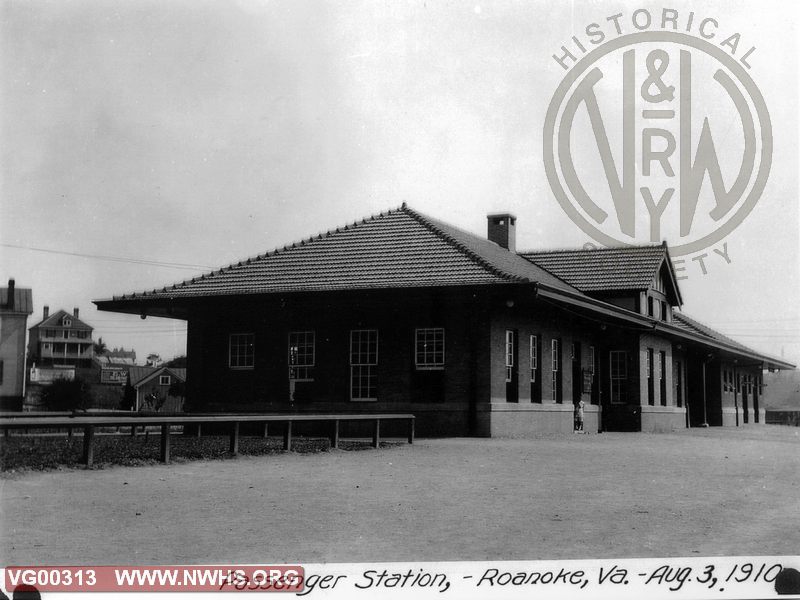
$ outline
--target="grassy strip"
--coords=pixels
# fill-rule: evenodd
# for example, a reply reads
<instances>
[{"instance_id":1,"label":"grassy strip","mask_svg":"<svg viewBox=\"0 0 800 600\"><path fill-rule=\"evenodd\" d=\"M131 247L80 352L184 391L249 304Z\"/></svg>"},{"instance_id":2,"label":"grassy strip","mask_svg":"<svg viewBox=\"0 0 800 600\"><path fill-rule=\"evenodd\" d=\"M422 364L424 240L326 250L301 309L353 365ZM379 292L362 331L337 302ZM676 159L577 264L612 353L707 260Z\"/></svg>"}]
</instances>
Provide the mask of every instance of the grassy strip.
<instances>
[{"instance_id":1,"label":"grassy strip","mask_svg":"<svg viewBox=\"0 0 800 600\"><path fill-rule=\"evenodd\" d=\"M0 445L0 472L29 471L40 471L81 466L83 437L79 435L72 438L62 437L33 437L13 436L3 439ZM159 463L160 435L156 435L132 437L126 435L100 436L95 438L94 445L95 468L102 468L109 465L133 466ZM200 438L185 436L173 436L171 442L171 459L175 461L230 458L228 436L205 436ZM253 456L283 453L282 438L241 437L239 443L239 454ZM317 453L331 450L329 440L322 438L299 438L292 439L292 451L300 453ZM372 448L369 442L341 440L340 450L360 450ZM397 445L397 442L382 442L381 447Z\"/></svg>"}]
</instances>

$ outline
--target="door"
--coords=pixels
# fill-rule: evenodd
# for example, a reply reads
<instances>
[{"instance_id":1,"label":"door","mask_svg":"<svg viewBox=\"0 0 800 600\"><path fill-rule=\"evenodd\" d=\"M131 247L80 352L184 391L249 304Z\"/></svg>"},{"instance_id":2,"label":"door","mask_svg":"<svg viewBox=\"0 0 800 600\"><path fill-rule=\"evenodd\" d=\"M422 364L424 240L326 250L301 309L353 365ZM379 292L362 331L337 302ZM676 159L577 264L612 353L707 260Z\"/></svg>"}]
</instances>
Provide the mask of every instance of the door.
<instances>
[{"instance_id":1,"label":"door","mask_svg":"<svg viewBox=\"0 0 800 600\"><path fill-rule=\"evenodd\" d=\"M745 424L749 422L748 390L747 376L739 374L738 377L739 384L741 391L742 402L743 416L743 421Z\"/></svg>"},{"instance_id":2,"label":"door","mask_svg":"<svg viewBox=\"0 0 800 600\"><path fill-rule=\"evenodd\" d=\"M760 422L759 413L759 401L760 383L760 379L761 375L757 375L754 379L753 390L753 398L754 420L755 424Z\"/></svg>"},{"instance_id":3,"label":"door","mask_svg":"<svg viewBox=\"0 0 800 600\"><path fill-rule=\"evenodd\" d=\"M573 404L578 403L581 399L583 388L583 376L581 366L581 347L580 343L574 342L571 346L571 357L572 367L571 372L572 380Z\"/></svg>"}]
</instances>

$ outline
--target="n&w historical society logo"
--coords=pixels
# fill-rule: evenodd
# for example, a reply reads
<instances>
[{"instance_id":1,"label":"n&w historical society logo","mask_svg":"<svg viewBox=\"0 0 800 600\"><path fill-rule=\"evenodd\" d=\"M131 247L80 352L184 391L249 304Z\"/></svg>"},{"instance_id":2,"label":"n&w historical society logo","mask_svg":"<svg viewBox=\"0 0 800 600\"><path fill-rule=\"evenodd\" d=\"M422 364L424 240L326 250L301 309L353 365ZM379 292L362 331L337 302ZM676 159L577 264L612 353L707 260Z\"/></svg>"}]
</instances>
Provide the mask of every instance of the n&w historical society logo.
<instances>
[{"instance_id":1,"label":"n&w historical society logo","mask_svg":"<svg viewBox=\"0 0 800 600\"><path fill-rule=\"evenodd\" d=\"M724 240L747 216L761 197L769 174L772 155L772 129L764 99L749 73L755 47L743 44L740 32L723 32L717 19L666 9L657 12L640 9L626 15L619 13L585 26L584 35L575 35L552 58L567 73L551 100L544 125L544 162L548 181L563 210L594 241L608 246L669 241L672 257L687 257L674 261L679 272L687 270L684 261L698 262L704 274L707 260L716 255L731 263Z\"/></svg>"}]
</instances>

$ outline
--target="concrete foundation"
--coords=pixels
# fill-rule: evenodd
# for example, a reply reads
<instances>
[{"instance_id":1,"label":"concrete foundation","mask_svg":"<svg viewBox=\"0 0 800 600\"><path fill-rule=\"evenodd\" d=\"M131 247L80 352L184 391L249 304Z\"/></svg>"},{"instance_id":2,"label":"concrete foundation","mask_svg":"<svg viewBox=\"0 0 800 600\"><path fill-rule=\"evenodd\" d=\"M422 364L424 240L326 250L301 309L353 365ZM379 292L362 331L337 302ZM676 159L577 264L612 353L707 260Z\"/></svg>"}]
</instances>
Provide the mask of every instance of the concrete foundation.
<instances>
[{"instance_id":1,"label":"concrete foundation","mask_svg":"<svg viewBox=\"0 0 800 600\"><path fill-rule=\"evenodd\" d=\"M685 408L666 406L652 406L646 405L641 407L641 432L669 432L686 428L686 413Z\"/></svg>"}]
</instances>

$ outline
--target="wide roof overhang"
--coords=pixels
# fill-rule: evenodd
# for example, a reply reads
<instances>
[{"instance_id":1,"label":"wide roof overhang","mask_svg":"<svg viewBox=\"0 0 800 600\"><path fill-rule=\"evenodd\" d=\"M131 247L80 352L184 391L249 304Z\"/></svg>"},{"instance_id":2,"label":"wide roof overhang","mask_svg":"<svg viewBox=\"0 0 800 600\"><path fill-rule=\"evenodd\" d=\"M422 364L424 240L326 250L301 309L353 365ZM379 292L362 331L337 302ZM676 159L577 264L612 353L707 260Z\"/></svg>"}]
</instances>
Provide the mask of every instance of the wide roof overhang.
<instances>
[{"instance_id":1,"label":"wide roof overhang","mask_svg":"<svg viewBox=\"0 0 800 600\"><path fill-rule=\"evenodd\" d=\"M760 365L767 369L792 370L797 366L784 360L761 353L751 349L694 332L669 322L657 321L640 314L578 292L573 292L540 283L525 282L502 284L529 291L535 297L569 307L580 316L613 324L622 324L644 333L650 332L667 338L678 344L684 343L701 351L708 349L709 353L735 361L747 360L747 364ZM190 296L171 297L162 295L155 297L144 296L94 301L98 310L128 314L187 320L193 308L201 306L210 299L243 299L257 294L236 295ZM331 293L335 291L299 291L275 293L267 295L288 296L306 293ZM351 290L366 292L397 291L396 288L370 288L366 290ZM497 286L475 286L482 288ZM403 288L408 290L424 288ZM443 289L432 287L423 289Z\"/></svg>"},{"instance_id":2,"label":"wide roof overhang","mask_svg":"<svg viewBox=\"0 0 800 600\"><path fill-rule=\"evenodd\" d=\"M710 349L713 354L741 362L741 359L760 364L763 368L785 370L794 370L797 366L784 360L761 353L754 350L696 333L669 322L657 321L621 307L581 294L575 294L540 284L535 287L539 297L567 304L573 307L586 312L588 316L600 315L614 322L620 322L638 329L643 333L651 332L669 339L677 343L684 343Z\"/></svg>"}]
</instances>

